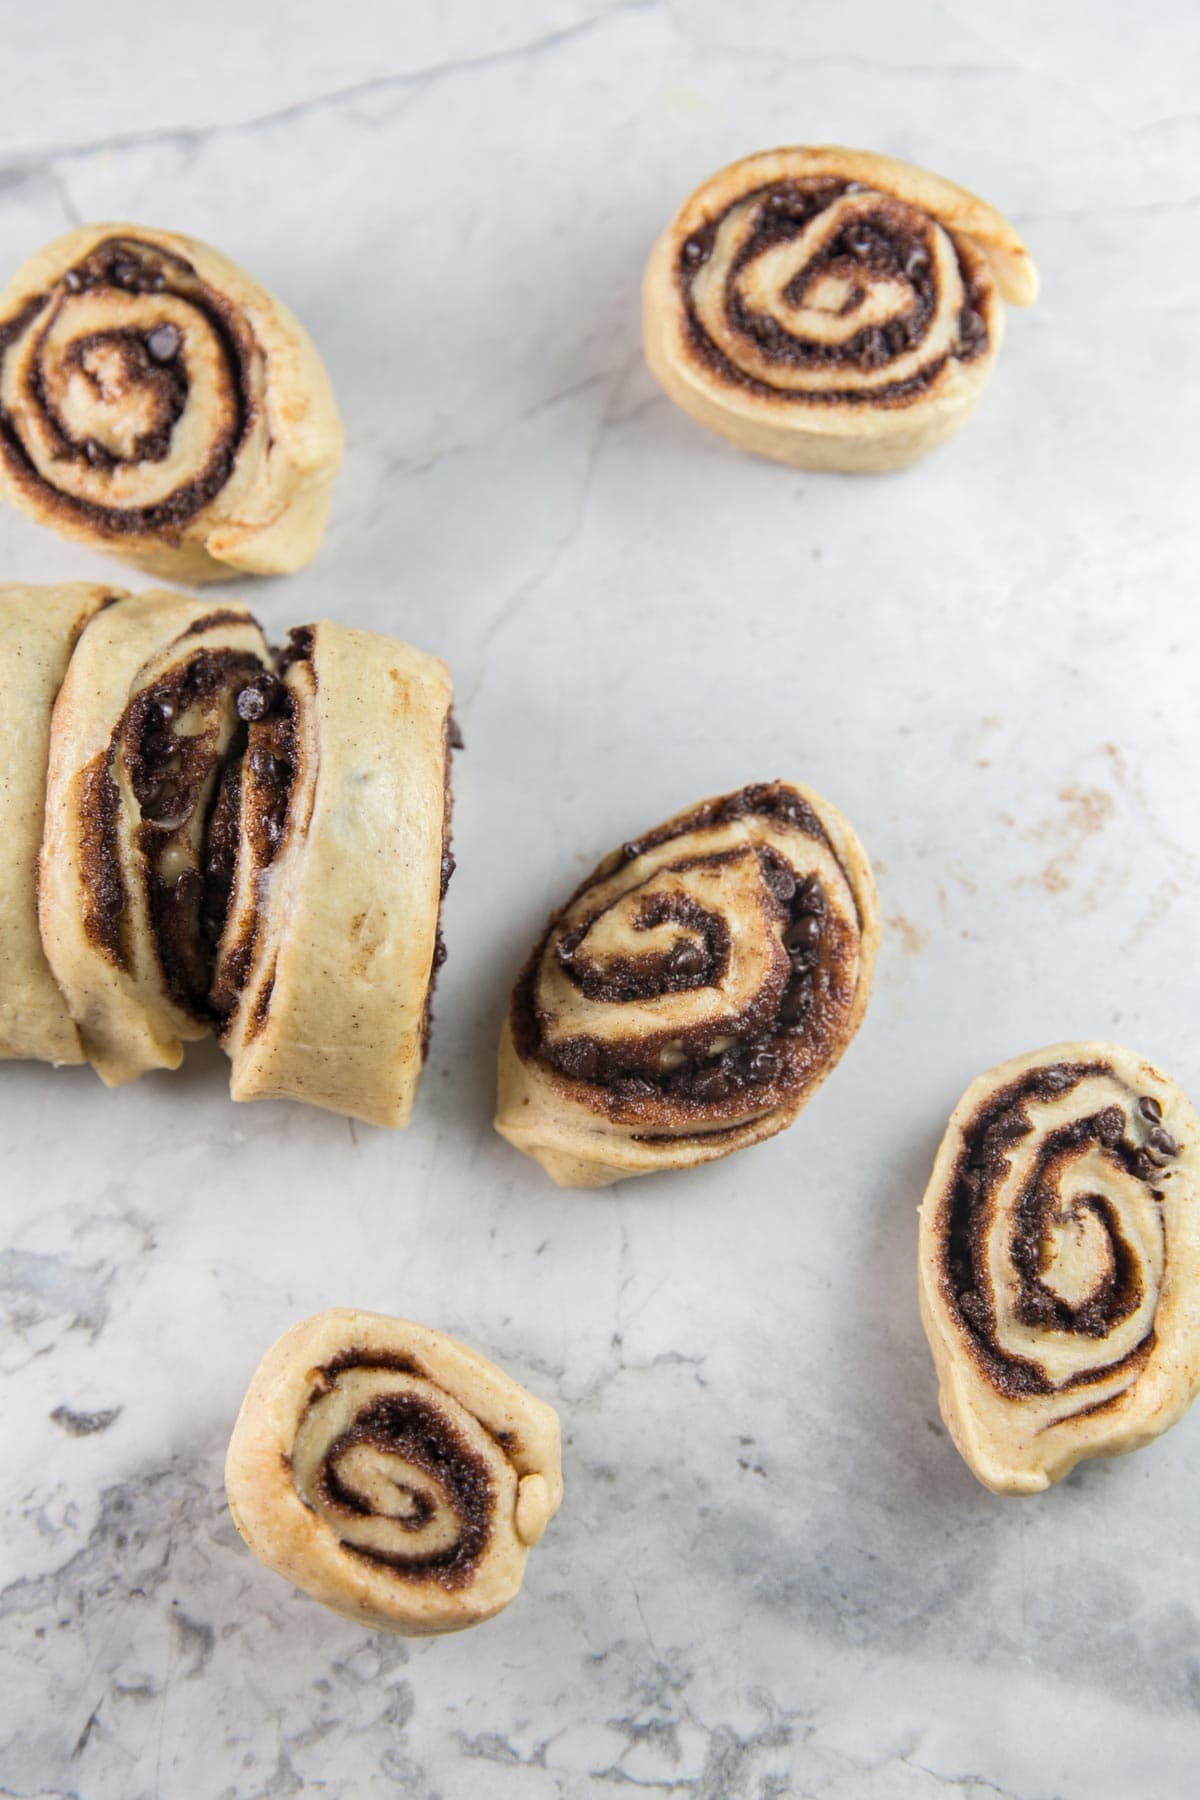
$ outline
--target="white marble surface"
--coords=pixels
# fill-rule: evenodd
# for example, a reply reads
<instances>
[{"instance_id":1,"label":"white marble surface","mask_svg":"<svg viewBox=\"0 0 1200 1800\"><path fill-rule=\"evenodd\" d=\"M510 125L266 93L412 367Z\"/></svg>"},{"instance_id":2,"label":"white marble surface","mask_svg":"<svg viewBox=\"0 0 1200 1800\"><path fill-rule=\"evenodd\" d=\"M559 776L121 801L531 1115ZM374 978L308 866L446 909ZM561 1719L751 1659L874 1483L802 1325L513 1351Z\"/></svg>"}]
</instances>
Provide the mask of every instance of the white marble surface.
<instances>
[{"instance_id":1,"label":"white marble surface","mask_svg":"<svg viewBox=\"0 0 1200 1800\"><path fill-rule=\"evenodd\" d=\"M4 1410L0 1793L108 1800L311 1795L544 1800L640 1791L710 1800L1170 1799L1193 1794L1200 1741L1200 1417L1133 1459L1089 1467L1037 1500L996 1499L974 1484L940 1428L914 1293L915 1208L947 1113L968 1079L999 1058L1067 1035L1119 1035L1200 1094L1196 441L1200 13L1188 3L799 4L794 0L335 6L210 0L202 7L66 4L5 10L0 128L0 254L6 269L73 220L127 216L208 236L291 301L328 358L350 443L326 549L309 573L243 589L272 629L321 614L402 633L451 660L469 752L459 762L456 851L433 1059L411 1130L395 1137L282 1105L233 1108L216 1052L112 1095L89 1074L8 1065L0 1076ZM889 933L862 1037L793 1131L724 1164L589 1195L561 1194L489 1129L493 1046L507 985L546 909L610 845L707 792L795 773L845 809L876 859ZM685 190L730 156L792 140L860 142L926 163L984 192L1025 230L1045 279L1038 310L1013 317L998 375L967 432L921 467L892 479L811 477L739 457L669 408L640 366L636 293L646 247ZM292 1592L242 1550L221 1503L222 1449L258 1354L289 1321L334 1302L411 1314L472 1339L561 1407L568 1497L510 1611L474 1634L415 1645L365 1635ZM99 577L107 565L6 512L0 522L4 578ZM97 1416L75 1436L59 1409Z\"/></svg>"}]
</instances>

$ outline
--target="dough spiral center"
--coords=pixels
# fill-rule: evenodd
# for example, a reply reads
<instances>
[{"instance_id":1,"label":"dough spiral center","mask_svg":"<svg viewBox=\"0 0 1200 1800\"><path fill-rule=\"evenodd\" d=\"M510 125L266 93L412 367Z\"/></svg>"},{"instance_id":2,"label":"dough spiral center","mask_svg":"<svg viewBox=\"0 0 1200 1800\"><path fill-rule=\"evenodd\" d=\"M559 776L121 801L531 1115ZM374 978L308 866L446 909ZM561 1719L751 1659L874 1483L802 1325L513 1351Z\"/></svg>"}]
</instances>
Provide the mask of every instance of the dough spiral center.
<instances>
[{"instance_id":1,"label":"dough spiral center","mask_svg":"<svg viewBox=\"0 0 1200 1800\"><path fill-rule=\"evenodd\" d=\"M935 219L902 200L860 185L819 177L779 180L744 197L683 241L679 277L695 349L724 377L784 399L831 402L900 399L928 384L949 359L971 360L988 348L987 302L992 287L984 259L969 243L954 239Z\"/></svg>"},{"instance_id":2,"label":"dough spiral center","mask_svg":"<svg viewBox=\"0 0 1200 1800\"><path fill-rule=\"evenodd\" d=\"M58 503L109 531L141 532L184 524L225 486L254 414L254 344L236 309L199 276L187 260L136 238L106 238L0 331L0 446L18 477L51 491Z\"/></svg>"},{"instance_id":3,"label":"dough spiral center","mask_svg":"<svg viewBox=\"0 0 1200 1800\"><path fill-rule=\"evenodd\" d=\"M434 1581L447 1589L467 1585L489 1544L495 1500L490 1461L496 1449L481 1425L451 1396L423 1377L400 1369L366 1365L319 1372L322 1387L310 1402L299 1424L291 1457L294 1482L302 1499L328 1523L345 1549L391 1569L401 1578Z\"/></svg>"}]
</instances>

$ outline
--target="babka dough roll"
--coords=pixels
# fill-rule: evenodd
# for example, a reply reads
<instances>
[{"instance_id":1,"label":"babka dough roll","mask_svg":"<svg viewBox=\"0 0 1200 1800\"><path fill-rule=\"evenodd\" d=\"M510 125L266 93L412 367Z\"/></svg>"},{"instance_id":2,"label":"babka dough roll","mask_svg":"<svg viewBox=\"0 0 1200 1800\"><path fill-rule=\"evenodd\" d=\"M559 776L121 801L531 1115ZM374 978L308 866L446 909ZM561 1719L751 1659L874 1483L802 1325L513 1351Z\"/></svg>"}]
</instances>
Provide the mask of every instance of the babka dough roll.
<instances>
[{"instance_id":1,"label":"babka dough roll","mask_svg":"<svg viewBox=\"0 0 1200 1800\"><path fill-rule=\"evenodd\" d=\"M968 418L991 374L1004 332L1004 301L1027 306L1037 297L1037 272L1017 233L992 207L941 177L885 156L837 146L760 152L720 170L691 195L654 246L643 288L644 347L649 366L671 399L702 424L752 452L803 468L856 472L901 468L940 443Z\"/></svg>"},{"instance_id":2,"label":"babka dough roll","mask_svg":"<svg viewBox=\"0 0 1200 1800\"><path fill-rule=\"evenodd\" d=\"M0 297L0 493L66 537L122 556L155 575L198 583L232 572L273 573L295 570L312 559L321 538L342 450L342 432L328 378L310 338L286 307L220 253L183 234L131 224L97 224L73 230L30 257Z\"/></svg>"},{"instance_id":3,"label":"babka dough roll","mask_svg":"<svg viewBox=\"0 0 1200 1800\"><path fill-rule=\"evenodd\" d=\"M185 1040L201 1037L212 1025L207 999L211 971L203 942L205 826L223 762L236 738L239 695L269 678L270 651L250 613L151 590L122 599L98 614L79 637L53 711L39 882L39 923L46 956L79 1032L84 1052L108 1085L117 1085L153 1068L177 1068Z\"/></svg>"},{"instance_id":4,"label":"babka dough roll","mask_svg":"<svg viewBox=\"0 0 1200 1800\"><path fill-rule=\"evenodd\" d=\"M998 1493L1034 1493L1061 1479L1082 1459L1134 1451L1177 1422L1200 1388L1200 1121L1178 1087L1153 1065L1120 1046L1103 1042L1067 1042L1006 1062L973 1082L954 1111L920 1209L919 1287L922 1316L937 1368L941 1414L958 1449L979 1480Z\"/></svg>"},{"instance_id":5,"label":"babka dough roll","mask_svg":"<svg viewBox=\"0 0 1200 1800\"><path fill-rule=\"evenodd\" d=\"M690 1167L762 1140L789 1125L842 1055L862 1020L871 985L879 931L874 882L862 847L849 824L831 804L800 785L774 781L706 801L614 851L551 918L517 983L501 1038L496 1129L564 1186L595 1187L649 1171Z\"/></svg>"},{"instance_id":6,"label":"babka dough roll","mask_svg":"<svg viewBox=\"0 0 1200 1800\"><path fill-rule=\"evenodd\" d=\"M210 857L226 862L230 896L211 999L226 1022L221 1039L232 1061L231 1092L236 1100L291 1097L379 1125L402 1126L408 1121L426 1050L432 985L441 959L440 904L452 864L448 850L451 681L444 663L394 639L325 622L293 631L280 693L272 710L251 724L245 758L231 775L214 816Z\"/></svg>"},{"instance_id":7,"label":"babka dough roll","mask_svg":"<svg viewBox=\"0 0 1200 1800\"><path fill-rule=\"evenodd\" d=\"M46 781L52 710L77 638L94 614L119 595L119 590L75 582L58 586L0 585L0 845L0 1058L32 1058L56 1064L78 1064L85 1060L76 1028L43 952L37 921L38 861L43 832Z\"/></svg>"},{"instance_id":8,"label":"babka dough roll","mask_svg":"<svg viewBox=\"0 0 1200 1800\"><path fill-rule=\"evenodd\" d=\"M410 1635L446 1633L487 1620L508 1604L521 1586L527 1555L562 1502L558 1415L483 1356L441 1332L380 1314L335 1308L292 1327L266 1354L251 1383L231 1438L226 1465L226 1490L236 1526L257 1558L326 1606L364 1626Z\"/></svg>"}]
</instances>

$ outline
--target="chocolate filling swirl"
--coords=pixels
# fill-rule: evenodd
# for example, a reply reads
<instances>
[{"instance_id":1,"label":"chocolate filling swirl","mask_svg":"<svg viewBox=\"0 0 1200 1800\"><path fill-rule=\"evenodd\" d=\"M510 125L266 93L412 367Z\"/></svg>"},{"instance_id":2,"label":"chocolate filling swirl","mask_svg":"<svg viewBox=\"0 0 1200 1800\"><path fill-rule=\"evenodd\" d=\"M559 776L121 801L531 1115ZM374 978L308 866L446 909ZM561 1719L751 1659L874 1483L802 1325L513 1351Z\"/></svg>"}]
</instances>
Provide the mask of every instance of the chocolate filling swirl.
<instances>
[{"instance_id":1,"label":"chocolate filling swirl","mask_svg":"<svg viewBox=\"0 0 1200 1800\"><path fill-rule=\"evenodd\" d=\"M843 1047L856 994L861 923L851 885L820 819L802 795L784 783L757 784L703 805L631 843L600 865L551 919L517 983L511 1021L518 1055L541 1063L613 1115L634 1121L648 1134L737 1121L766 1112L802 1091Z\"/></svg>"},{"instance_id":2,"label":"chocolate filling swirl","mask_svg":"<svg viewBox=\"0 0 1200 1800\"><path fill-rule=\"evenodd\" d=\"M315 1384L298 1426L290 1464L300 1498L326 1521L348 1553L390 1570L402 1581L431 1582L450 1591L468 1586L491 1541L495 1491L487 1456L469 1441L471 1430L481 1430L426 1375L415 1359L347 1352L315 1373Z\"/></svg>"},{"instance_id":3,"label":"chocolate filling swirl","mask_svg":"<svg viewBox=\"0 0 1200 1800\"><path fill-rule=\"evenodd\" d=\"M692 231L678 250L677 278L692 349L713 374L762 396L785 402L900 405L927 390L950 361L975 361L989 348L994 289L985 259L970 241L952 236L934 217L891 195L826 176L798 176L758 186Z\"/></svg>"},{"instance_id":4,"label":"chocolate filling swirl","mask_svg":"<svg viewBox=\"0 0 1200 1800\"><path fill-rule=\"evenodd\" d=\"M180 659L132 699L115 728L108 747L83 772L81 860L86 880L85 930L93 943L117 968L128 964L121 923L128 904L127 880L137 877L144 889L148 921L167 993L183 1012L206 1025L214 1018L208 999L214 945L204 928L212 891L203 871L219 796L239 739L232 715L242 696L271 679L256 656L238 650L203 648ZM137 861L127 866L120 845L121 784L126 783L135 811L131 848ZM231 620L240 623L243 615L213 614L197 622L184 638Z\"/></svg>"},{"instance_id":5,"label":"chocolate filling swirl","mask_svg":"<svg viewBox=\"0 0 1200 1800\"><path fill-rule=\"evenodd\" d=\"M1107 1064L1058 1063L1032 1070L991 1097L969 1123L942 1210L941 1288L976 1363L999 1392L1013 1399L1081 1388L1139 1368L1154 1346L1154 1318L1166 1255L1161 1210L1164 1174L1179 1151L1154 1098L1132 1093Z\"/></svg>"},{"instance_id":6,"label":"chocolate filling swirl","mask_svg":"<svg viewBox=\"0 0 1200 1800\"><path fill-rule=\"evenodd\" d=\"M30 300L15 317L0 323L0 451L18 484L67 515L111 535L172 534L199 513L227 484L255 414L253 366L259 353L243 316L182 257L134 236L103 239L46 292Z\"/></svg>"}]
</instances>

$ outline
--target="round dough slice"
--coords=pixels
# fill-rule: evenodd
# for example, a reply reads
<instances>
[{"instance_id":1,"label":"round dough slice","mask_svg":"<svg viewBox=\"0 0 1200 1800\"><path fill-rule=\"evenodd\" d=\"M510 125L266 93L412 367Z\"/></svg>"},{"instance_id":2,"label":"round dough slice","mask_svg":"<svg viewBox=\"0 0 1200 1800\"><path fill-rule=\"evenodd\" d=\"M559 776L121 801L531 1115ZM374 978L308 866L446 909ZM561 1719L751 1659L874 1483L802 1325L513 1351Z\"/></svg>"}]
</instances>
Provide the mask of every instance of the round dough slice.
<instances>
[{"instance_id":1,"label":"round dough slice","mask_svg":"<svg viewBox=\"0 0 1200 1800\"><path fill-rule=\"evenodd\" d=\"M643 287L644 348L650 368L671 399L699 422L749 451L800 467L855 472L901 468L935 446L966 422L990 376L1003 337L1004 301L1027 306L1037 297L1037 271L1014 229L992 207L940 177L885 156L835 146L759 152L717 172L685 202L652 251Z\"/></svg>"},{"instance_id":2,"label":"round dough slice","mask_svg":"<svg viewBox=\"0 0 1200 1800\"><path fill-rule=\"evenodd\" d=\"M413 1636L452 1632L491 1618L510 1602L521 1586L527 1555L562 1502L558 1415L481 1355L439 1331L379 1314L335 1308L295 1325L268 1350L251 1383L231 1438L226 1465L226 1492L237 1529L258 1559L334 1611L369 1627Z\"/></svg>"},{"instance_id":3,"label":"round dough slice","mask_svg":"<svg viewBox=\"0 0 1200 1800\"><path fill-rule=\"evenodd\" d=\"M1134 1451L1177 1422L1200 1389L1200 1121L1177 1086L1153 1065L1117 1044L1070 1041L1006 1062L973 1082L954 1112L920 1208L919 1289L923 1321L937 1367L941 1414L961 1454L979 1480L998 1493L1034 1493L1061 1479L1082 1459Z\"/></svg>"},{"instance_id":4,"label":"round dough slice","mask_svg":"<svg viewBox=\"0 0 1200 1800\"><path fill-rule=\"evenodd\" d=\"M517 982L501 1038L496 1129L564 1186L595 1187L654 1170L687 1168L760 1141L787 1127L840 1058L860 1024L869 997L879 932L874 884L863 849L849 824L830 803L800 785L774 781L704 801L610 854L552 917Z\"/></svg>"},{"instance_id":5,"label":"round dough slice","mask_svg":"<svg viewBox=\"0 0 1200 1800\"><path fill-rule=\"evenodd\" d=\"M155 575L196 582L227 576L231 568L256 573L291 572L309 561L319 545L342 452L342 432L327 375L307 334L284 305L218 252L183 234L129 224L80 226L39 251L20 269L0 298L0 491L40 522L77 541L119 554Z\"/></svg>"},{"instance_id":6,"label":"round dough slice","mask_svg":"<svg viewBox=\"0 0 1200 1800\"><path fill-rule=\"evenodd\" d=\"M0 842L5 847L0 862L0 1058L31 1058L62 1065L85 1061L78 1033L45 956L37 925L38 860L43 832L45 791L52 709L76 641L83 628L100 609L119 597L119 590L79 583L38 587L0 583Z\"/></svg>"},{"instance_id":7,"label":"round dough slice","mask_svg":"<svg viewBox=\"0 0 1200 1800\"><path fill-rule=\"evenodd\" d=\"M210 841L211 878L229 892L211 999L225 1023L221 1038L230 1060L233 1099L292 1098L385 1126L404 1126L409 1117L427 1046L432 988L442 956L439 909L449 875L449 759L454 736L449 673L443 663L397 640L324 622L293 632L280 688L271 708L250 724L246 754L229 774L213 819Z\"/></svg>"},{"instance_id":8,"label":"round dough slice","mask_svg":"<svg viewBox=\"0 0 1200 1800\"><path fill-rule=\"evenodd\" d=\"M150 1069L178 1067L184 1042L210 1030L211 951L205 947L204 849L207 819L223 764L239 733L238 696L269 679L270 652L256 622L244 609L213 607L169 593L152 591L122 599L97 614L78 639L52 717L39 883L39 922L45 954L80 1034L83 1050L108 1085L118 1085Z\"/></svg>"}]
</instances>

